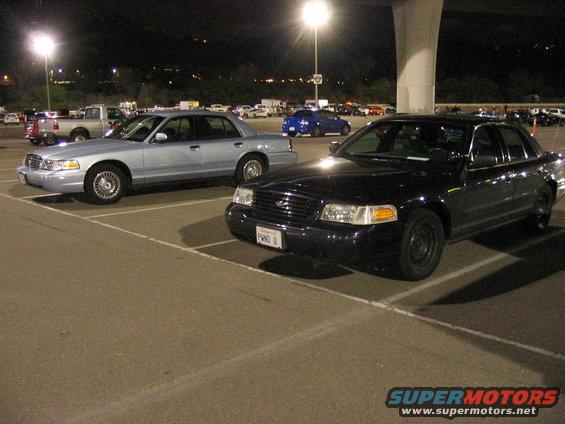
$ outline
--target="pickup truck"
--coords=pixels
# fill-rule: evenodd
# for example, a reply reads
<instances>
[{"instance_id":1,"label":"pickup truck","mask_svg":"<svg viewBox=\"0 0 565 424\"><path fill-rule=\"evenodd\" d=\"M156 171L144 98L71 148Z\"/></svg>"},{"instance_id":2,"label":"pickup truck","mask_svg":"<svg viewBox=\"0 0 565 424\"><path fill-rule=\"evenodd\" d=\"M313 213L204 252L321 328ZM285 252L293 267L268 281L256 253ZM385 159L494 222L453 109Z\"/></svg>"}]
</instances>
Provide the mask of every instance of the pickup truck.
<instances>
[{"instance_id":1,"label":"pickup truck","mask_svg":"<svg viewBox=\"0 0 565 424\"><path fill-rule=\"evenodd\" d=\"M93 105L85 108L83 118L58 117L56 118L40 118L26 123L24 130L24 138L28 140L33 144L38 145L42 143L46 145L53 145L61 140L74 142L88 139L102 137L107 129L115 126L116 122L126 118L125 114L117 107L101 105Z\"/></svg>"}]
</instances>

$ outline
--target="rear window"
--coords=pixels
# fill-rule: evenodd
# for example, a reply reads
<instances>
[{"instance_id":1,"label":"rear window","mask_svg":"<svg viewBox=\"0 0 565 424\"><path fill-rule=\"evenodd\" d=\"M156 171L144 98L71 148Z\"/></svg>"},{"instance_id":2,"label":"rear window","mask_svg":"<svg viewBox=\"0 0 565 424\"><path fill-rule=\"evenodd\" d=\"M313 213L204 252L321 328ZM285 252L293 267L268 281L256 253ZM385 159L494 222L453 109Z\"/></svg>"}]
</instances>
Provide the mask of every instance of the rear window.
<instances>
[{"instance_id":1,"label":"rear window","mask_svg":"<svg viewBox=\"0 0 565 424\"><path fill-rule=\"evenodd\" d=\"M311 116L312 112L308 110L300 110L296 112L291 116L296 117L306 117Z\"/></svg>"}]
</instances>

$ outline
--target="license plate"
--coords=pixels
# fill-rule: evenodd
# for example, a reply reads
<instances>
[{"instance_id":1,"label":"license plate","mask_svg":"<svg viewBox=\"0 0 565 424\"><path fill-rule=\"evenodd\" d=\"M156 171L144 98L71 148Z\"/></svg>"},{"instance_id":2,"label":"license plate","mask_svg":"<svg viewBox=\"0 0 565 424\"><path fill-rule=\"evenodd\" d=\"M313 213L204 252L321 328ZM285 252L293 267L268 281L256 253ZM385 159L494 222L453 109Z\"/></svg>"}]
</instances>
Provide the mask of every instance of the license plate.
<instances>
[{"instance_id":1,"label":"license plate","mask_svg":"<svg viewBox=\"0 0 565 424\"><path fill-rule=\"evenodd\" d=\"M22 184L27 185L27 180L25 174L19 173L18 176L19 182Z\"/></svg>"},{"instance_id":2,"label":"license plate","mask_svg":"<svg viewBox=\"0 0 565 424\"><path fill-rule=\"evenodd\" d=\"M295 129L295 127L289 127L289 131L294 131Z\"/></svg>"},{"instance_id":3,"label":"license plate","mask_svg":"<svg viewBox=\"0 0 565 424\"><path fill-rule=\"evenodd\" d=\"M283 238L283 233L280 231L258 226L256 228L256 237L257 243L278 249L284 249Z\"/></svg>"}]
</instances>

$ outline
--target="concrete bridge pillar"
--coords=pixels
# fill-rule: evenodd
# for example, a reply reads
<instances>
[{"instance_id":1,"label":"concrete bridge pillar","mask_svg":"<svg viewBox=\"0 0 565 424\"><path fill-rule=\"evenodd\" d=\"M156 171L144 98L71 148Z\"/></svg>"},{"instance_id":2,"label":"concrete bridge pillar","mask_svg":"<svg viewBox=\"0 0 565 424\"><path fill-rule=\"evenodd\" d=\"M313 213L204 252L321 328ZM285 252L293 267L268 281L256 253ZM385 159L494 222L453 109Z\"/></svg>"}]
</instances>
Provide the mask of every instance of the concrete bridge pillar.
<instances>
[{"instance_id":1,"label":"concrete bridge pillar","mask_svg":"<svg viewBox=\"0 0 565 424\"><path fill-rule=\"evenodd\" d=\"M395 28L397 67L397 112L408 113L433 113L435 101L435 82L438 35L443 4L443 0L394 0L392 4Z\"/></svg>"}]
</instances>

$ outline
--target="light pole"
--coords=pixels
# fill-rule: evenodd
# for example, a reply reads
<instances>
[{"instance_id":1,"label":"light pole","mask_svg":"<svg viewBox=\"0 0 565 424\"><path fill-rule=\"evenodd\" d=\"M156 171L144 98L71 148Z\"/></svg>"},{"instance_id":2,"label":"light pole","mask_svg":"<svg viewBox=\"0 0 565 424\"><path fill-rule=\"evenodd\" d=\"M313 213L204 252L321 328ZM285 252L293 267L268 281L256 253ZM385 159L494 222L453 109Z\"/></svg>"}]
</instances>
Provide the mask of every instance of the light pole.
<instances>
[{"instance_id":1,"label":"light pole","mask_svg":"<svg viewBox=\"0 0 565 424\"><path fill-rule=\"evenodd\" d=\"M45 35L38 35L33 37L33 48L37 54L44 56L45 69L46 83L47 105L47 110L51 111L51 106L49 86L48 62L48 58L54 50L54 42L49 36Z\"/></svg>"},{"instance_id":2,"label":"light pole","mask_svg":"<svg viewBox=\"0 0 565 424\"><path fill-rule=\"evenodd\" d=\"M319 0L315 0L306 4L303 10L303 21L314 29L314 75L318 75L318 27L324 24L329 19L329 10L327 4ZM315 107L318 109L319 105L318 86L320 82L314 80L315 92Z\"/></svg>"}]
</instances>

